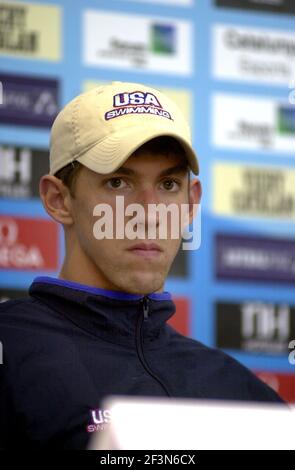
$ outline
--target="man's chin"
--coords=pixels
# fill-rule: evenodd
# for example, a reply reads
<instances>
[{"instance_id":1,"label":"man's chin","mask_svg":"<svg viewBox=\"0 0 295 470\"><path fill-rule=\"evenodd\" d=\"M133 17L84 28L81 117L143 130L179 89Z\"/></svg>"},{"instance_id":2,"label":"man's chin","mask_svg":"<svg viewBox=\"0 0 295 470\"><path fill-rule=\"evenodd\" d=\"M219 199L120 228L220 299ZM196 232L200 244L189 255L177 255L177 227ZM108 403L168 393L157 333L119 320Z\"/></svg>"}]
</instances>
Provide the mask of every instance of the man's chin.
<instances>
[{"instance_id":1,"label":"man's chin","mask_svg":"<svg viewBox=\"0 0 295 470\"><path fill-rule=\"evenodd\" d=\"M159 292L163 292L164 281L164 277L159 278L158 275L156 279L153 273L148 273L150 274L140 272L136 276L132 276L132 280L126 285L126 292L127 292L139 295L147 295L151 293Z\"/></svg>"}]
</instances>

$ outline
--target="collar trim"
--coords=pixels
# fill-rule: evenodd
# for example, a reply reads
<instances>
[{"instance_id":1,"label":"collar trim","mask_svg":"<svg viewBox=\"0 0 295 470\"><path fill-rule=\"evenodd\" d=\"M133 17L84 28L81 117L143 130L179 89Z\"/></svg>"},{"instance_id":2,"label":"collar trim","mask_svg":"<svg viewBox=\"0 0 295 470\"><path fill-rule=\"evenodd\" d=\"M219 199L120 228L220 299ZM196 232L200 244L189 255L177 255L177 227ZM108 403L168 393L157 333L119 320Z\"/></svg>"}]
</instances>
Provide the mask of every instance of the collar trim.
<instances>
[{"instance_id":1,"label":"collar trim","mask_svg":"<svg viewBox=\"0 0 295 470\"><path fill-rule=\"evenodd\" d=\"M35 283L46 283L58 285L62 287L65 287L86 292L96 295L101 295L110 298L118 300L134 300L134 301L142 299L145 296L125 292L117 291L94 287L83 284L76 282L57 278L48 276L38 276L32 281ZM169 292L165 292L159 293L152 293L147 295L150 299L157 300L172 300L172 296Z\"/></svg>"}]
</instances>

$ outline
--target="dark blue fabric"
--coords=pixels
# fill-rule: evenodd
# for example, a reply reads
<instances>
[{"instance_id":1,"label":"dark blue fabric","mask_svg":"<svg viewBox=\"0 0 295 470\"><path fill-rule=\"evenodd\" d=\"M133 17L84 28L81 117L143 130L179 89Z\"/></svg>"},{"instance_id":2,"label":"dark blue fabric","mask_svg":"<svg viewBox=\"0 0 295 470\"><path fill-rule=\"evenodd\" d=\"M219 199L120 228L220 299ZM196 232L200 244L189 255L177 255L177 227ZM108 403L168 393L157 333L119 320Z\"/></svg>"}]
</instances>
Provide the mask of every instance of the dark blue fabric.
<instances>
[{"instance_id":1,"label":"dark blue fabric","mask_svg":"<svg viewBox=\"0 0 295 470\"><path fill-rule=\"evenodd\" d=\"M75 282L47 276L39 276L35 278L34 282L41 282L50 283L64 287L68 287L72 288L76 290L81 290L90 293L98 295L102 295L111 298L119 300L138 300L142 298L142 295L132 294L124 292L115 291L99 288L94 287ZM148 296L151 298L157 300L171 300L172 296L169 292L165 292L161 293L153 293Z\"/></svg>"},{"instance_id":2,"label":"dark blue fabric","mask_svg":"<svg viewBox=\"0 0 295 470\"><path fill-rule=\"evenodd\" d=\"M30 285L28 297L0 303L0 340L3 344L4 364L0 366L0 448L41 448L80 449L85 448L91 435L93 410L99 410L104 397L110 395L153 396L269 402L283 402L276 393L258 379L247 369L222 351L207 347L198 341L182 336L165 322L175 313L175 305L169 293L153 294L146 297L124 294L117 298L113 291L107 291L53 278L39 277Z\"/></svg>"}]
</instances>

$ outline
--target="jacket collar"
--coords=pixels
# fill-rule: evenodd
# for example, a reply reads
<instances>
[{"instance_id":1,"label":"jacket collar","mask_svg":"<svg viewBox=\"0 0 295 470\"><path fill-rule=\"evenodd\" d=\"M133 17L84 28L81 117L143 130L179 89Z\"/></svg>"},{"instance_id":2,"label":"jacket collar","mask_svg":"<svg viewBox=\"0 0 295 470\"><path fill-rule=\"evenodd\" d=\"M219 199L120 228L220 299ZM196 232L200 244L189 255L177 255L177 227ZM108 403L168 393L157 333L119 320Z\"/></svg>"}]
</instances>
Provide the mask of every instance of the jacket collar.
<instances>
[{"instance_id":1,"label":"jacket collar","mask_svg":"<svg viewBox=\"0 0 295 470\"><path fill-rule=\"evenodd\" d=\"M75 282L47 276L39 276L34 279L29 289L29 294L59 313L80 328L93 335L114 343L130 344L135 342L136 328L139 318L143 313L143 301L144 297L148 298L149 311L147 320L143 322L142 332L143 342L154 343L163 340L167 333L166 321L175 313L175 305L169 292L153 293L146 296L97 288Z\"/></svg>"}]
</instances>

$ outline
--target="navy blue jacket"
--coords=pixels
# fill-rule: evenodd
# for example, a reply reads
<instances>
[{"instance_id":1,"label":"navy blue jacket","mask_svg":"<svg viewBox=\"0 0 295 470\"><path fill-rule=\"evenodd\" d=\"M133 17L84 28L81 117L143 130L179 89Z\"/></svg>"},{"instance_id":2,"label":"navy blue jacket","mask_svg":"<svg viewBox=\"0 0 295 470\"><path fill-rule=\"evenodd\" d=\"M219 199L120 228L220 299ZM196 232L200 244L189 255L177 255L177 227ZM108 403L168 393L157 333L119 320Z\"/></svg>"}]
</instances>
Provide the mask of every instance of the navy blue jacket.
<instances>
[{"instance_id":1,"label":"navy blue jacket","mask_svg":"<svg viewBox=\"0 0 295 470\"><path fill-rule=\"evenodd\" d=\"M39 277L30 285L28 297L0 303L0 338L4 353L3 365L0 365L0 448L85 448L93 431L100 429L109 418L108 411L99 409L102 399L109 395L129 395L178 397L268 402L281 402L279 396L243 366L220 350L209 348L197 341L180 334L165 322L175 313L175 305L168 292L142 296L99 289L76 283L48 277Z\"/></svg>"}]
</instances>

